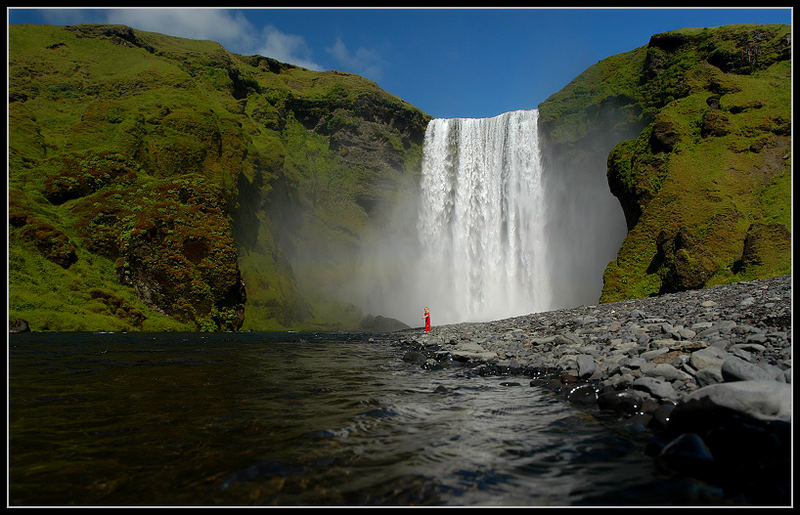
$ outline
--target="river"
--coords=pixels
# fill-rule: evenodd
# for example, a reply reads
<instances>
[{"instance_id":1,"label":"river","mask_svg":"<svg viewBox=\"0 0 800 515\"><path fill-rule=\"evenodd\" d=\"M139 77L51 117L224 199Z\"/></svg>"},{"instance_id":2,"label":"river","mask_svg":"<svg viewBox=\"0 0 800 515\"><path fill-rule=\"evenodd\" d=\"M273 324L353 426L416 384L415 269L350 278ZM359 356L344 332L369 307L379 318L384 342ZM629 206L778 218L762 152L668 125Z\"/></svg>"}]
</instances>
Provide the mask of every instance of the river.
<instances>
[{"instance_id":1,"label":"river","mask_svg":"<svg viewBox=\"0 0 800 515\"><path fill-rule=\"evenodd\" d=\"M231 506L251 505L322 506L355 505L397 506L418 505L471 506L682 505L718 502L714 489L660 472L644 451L648 434L600 411L574 407L548 390L529 386L529 377L481 376L467 366L428 371L405 361L397 334L281 333L163 334L101 333L31 333L10 335L8 352L9 464L9 505L14 506Z\"/></svg>"}]
</instances>

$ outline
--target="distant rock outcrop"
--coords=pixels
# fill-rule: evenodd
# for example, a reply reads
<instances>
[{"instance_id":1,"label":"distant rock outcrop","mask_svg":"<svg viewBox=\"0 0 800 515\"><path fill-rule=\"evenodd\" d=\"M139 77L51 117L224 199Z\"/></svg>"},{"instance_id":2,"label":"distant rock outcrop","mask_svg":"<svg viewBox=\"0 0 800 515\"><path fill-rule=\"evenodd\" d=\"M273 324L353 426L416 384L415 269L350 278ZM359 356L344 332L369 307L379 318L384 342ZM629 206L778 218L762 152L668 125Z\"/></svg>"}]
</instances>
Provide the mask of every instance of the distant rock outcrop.
<instances>
[{"instance_id":1,"label":"distant rock outcrop","mask_svg":"<svg viewBox=\"0 0 800 515\"><path fill-rule=\"evenodd\" d=\"M360 328L365 331L372 332L392 332L410 329L410 326L396 319L385 317L381 315L373 316L370 315L364 318L360 325Z\"/></svg>"}]
</instances>

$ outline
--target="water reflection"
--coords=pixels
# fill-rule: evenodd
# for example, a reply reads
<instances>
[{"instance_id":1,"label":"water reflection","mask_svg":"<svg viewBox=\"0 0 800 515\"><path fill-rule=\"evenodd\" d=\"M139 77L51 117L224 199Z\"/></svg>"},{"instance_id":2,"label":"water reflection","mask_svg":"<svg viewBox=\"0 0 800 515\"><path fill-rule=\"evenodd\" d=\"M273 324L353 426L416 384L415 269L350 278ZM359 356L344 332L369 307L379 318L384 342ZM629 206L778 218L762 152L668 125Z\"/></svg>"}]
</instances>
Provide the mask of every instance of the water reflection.
<instances>
[{"instance_id":1,"label":"water reflection","mask_svg":"<svg viewBox=\"0 0 800 515\"><path fill-rule=\"evenodd\" d=\"M389 339L342 335L235 334L215 335L47 334L13 335L9 346L10 500L12 505L553 505L579 504L589 498L604 499L620 488L660 481L635 439L614 426L563 403L548 392L527 386L525 378L480 377L462 369L427 371L401 361L402 351Z\"/></svg>"}]
</instances>

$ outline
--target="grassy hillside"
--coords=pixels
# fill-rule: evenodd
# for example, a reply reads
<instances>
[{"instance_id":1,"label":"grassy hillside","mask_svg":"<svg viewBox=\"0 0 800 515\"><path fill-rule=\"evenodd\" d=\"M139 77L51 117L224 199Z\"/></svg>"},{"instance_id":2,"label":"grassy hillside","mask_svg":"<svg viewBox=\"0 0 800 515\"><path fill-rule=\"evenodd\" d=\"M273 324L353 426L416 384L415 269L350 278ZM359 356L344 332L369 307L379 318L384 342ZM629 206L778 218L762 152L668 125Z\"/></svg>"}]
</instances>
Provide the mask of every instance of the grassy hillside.
<instances>
[{"instance_id":1,"label":"grassy hillside","mask_svg":"<svg viewBox=\"0 0 800 515\"><path fill-rule=\"evenodd\" d=\"M363 230L378 206L409 186L418 172L425 126L430 117L362 77L338 72L314 72L258 56L236 56L214 42L182 39L115 26L22 26L9 26L9 315L27 320L33 330L210 330L356 327L363 314L332 293L354 271L346 266Z\"/></svg>"},{"instance_id":2,"label":"grassy hillside","mask_svg":"<svg viewBox=\"0 0 800 515\"><path fill-rule=\"evenodd\" d=\"M69 27L9 26L9 316L27 320L33 330L109 330L352 329L367 316L341 296L342 287L354 278L356 253L366 231L399 196L415 194L425 128L431 117L361 77L334 71L314 72L263 57L232 54L215 42L187 40L115 26L82 25ZM607 173L609 187L624 209L628 231L616 259L606 267L601 301L612 301L791 272L791 27L742 25L655 34L646 46L602 60L539 106L546 160L565 173L586 167Z\"/></svg>"},{"instance_id":3,"label":"grassy hillside","mask_svg":"<svg viewBox=\"0 0 800 515\"><path fill-rule=\"evenodd\" d=\"M685 29L654 35L647 46L600 61L540 106L543 128L557 152L581 155L606 144L608 181L612 193L620 199L629 230L616 259L606 267L601 301L612 301L791 273L791 33L789 25L742 25L713 28Z\"/></svg>"}]
</instances>

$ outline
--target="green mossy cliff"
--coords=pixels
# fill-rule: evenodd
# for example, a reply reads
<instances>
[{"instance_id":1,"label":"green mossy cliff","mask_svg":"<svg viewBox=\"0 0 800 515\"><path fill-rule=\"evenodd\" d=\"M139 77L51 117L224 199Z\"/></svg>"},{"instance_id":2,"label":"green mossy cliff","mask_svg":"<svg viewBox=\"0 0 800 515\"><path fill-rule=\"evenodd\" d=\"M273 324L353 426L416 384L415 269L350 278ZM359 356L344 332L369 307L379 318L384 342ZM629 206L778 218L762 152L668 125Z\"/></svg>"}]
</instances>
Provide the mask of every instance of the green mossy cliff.
<instances>
[{"instance_id":1,"label":"green mossy cliff","mask_svg":"<svg viewBox=\"0 0 800 515\"><path fill-rule=\"evenodd\" d=\"M416 196L425 128L431 117L361 77L334 71L315 72L263 57L232 54L215 42L189 40L109 25L59 26L9 26L8 268L10 320L25 319L32 330L120 330L351 329L375 319L338 295L355 276L359 243L388 206ZM619 199L629 229L615 260L606 266L601 302L791 273L791 27L746 25L676 31L654 35L646 46L602 60L538 106L545 161L564 173L584 168L607 174L610 191ZM568 190L547 201L558 204Z\"/></svg>"},{"instance_id":2,"label":"green mossy cliff","mask_svg":"<svg viewBox=\"0 0 800 515\"><path fill-rule=\"evenodd\" d=\"M567 160L567 165L580 166L589 155L606 156L607 177L611 192L619 199L629 229L616 258L605 269L601 301L614 301L791 273L791 27L784 25L737 25L698 29L690 28L654 35L646 46L600 61L538 107L549 160Z\"/></svg>"},{"instance_id":3,"label":"green mossy cliff","mask_svg":"<svg viewBox=\"0 0 800 515\"><path fill-rule=\"evenodd\" d=\"M345 329L357 327L366 315L335 293L354 273L354 256L366 225L398 195L412 193L418 178L425 127L431 117L361 77L336 71L315 72L263 57L232 54L215 42L189 40L109 25L51 26L10 25L9 29L9 256L9 318L27 320L32 330L128 330Z\"/></svg>"}]
</instances>

